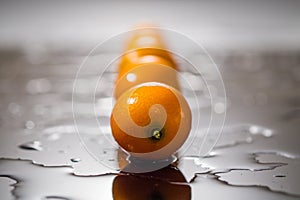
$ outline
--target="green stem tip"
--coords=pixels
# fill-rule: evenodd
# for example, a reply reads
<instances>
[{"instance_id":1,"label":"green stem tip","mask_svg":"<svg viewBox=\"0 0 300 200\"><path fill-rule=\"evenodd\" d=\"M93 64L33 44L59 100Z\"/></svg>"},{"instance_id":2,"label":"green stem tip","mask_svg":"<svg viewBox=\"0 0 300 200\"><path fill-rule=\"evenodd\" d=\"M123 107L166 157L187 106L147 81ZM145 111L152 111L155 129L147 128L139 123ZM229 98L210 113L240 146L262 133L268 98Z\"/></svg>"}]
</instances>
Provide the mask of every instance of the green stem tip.
<instances>
[{"instance_id":1,"label":"green stem tip","mask_svg":"<svg viewBox=\"0 0 300 200\"><path fill-rule=\"evenodd\" d=\"M151 137L151 139L156 140L160 140L162 138L162 134L161 130L154 129L152 132Z\"/></svg>"}]
</instances>

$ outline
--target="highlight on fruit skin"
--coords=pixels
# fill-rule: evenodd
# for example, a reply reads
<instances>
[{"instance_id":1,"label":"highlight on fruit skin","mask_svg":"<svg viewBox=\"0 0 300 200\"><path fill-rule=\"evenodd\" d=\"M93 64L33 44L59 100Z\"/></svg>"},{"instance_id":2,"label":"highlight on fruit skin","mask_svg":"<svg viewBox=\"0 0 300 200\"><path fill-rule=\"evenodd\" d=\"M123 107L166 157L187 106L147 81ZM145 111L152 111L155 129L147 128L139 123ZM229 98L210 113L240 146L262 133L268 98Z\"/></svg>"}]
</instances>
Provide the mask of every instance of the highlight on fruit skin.
<instances>
[{"instance_id":1,"label":"highlight on fruit skin","mask_svg":"<svg viewBox=\"0 0 300 200\"><path fill-rule=\"evenodd\" d=\"M165 84L154 82L148 82L131 88L123 93L118 99L113 109L110 122L113 136L121 148L122 148L132 156L143 159L148 159L155 160L168 158L176 152L183 144L188 137L191 126L191 111L184 97L177 89Z\"/></svg>"},{"instance_id":2,"label":"highlight on fruit skin","mask_svg":"<svg viewBox=\"0 0 300 200\"><path fill-rule=\"evenodd\" d=\"M114 97L117 99L127 90L133 87L142 83L149 82L156 82L163 83L172 87L180 91L180 87L177 79L177 75L178 71L173 68L159 63L145 63L147 64L142 64L133 68L129 70L124 74L119 73L119 75L115 84L114 93Z\"/></svg>"}]
</instances>

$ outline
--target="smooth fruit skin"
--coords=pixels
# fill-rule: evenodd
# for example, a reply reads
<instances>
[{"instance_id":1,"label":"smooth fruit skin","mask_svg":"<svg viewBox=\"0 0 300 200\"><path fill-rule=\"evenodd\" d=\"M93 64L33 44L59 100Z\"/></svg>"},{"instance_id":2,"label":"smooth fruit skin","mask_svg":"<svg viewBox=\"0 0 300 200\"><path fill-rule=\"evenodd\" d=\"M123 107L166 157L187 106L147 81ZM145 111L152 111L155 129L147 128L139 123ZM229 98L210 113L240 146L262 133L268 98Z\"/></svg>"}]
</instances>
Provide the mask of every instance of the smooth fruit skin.
<instances>
[{"instance_id":1,"label":"smooth fruit skin","mask_svg":"<svg viewBox=\"0 0 300 200\"><path fill-rule=\"evenodd\" d=\"M179 149L188 137L191 126L191 111L186 101L180 92L174 88L164 84L152 83L140 84L128 90L121 95L117 101L112 112L111 119L111 125L113 136L119 145L133 156L138 158L155 160L168 158ZM157 136L158 139L153 136L154 133L162 133ZM158 130L162 132L157 132Z\"/></svg>"},{"instance_id":2,"label":"smooth fruit skin","mask_svg":"<svg viewBox=\"0 0 300 200\"><path fill-rule=\"evenodd\" d=\"M165 45L158 30L152 29L140 29L135 31L129 39L123 54L120 59L118 71L118 75L115 83L114 96L117 99L127 89L131 87L140 83L147 82L159 82L167 84L179 90L179 86L177 78L177 64L175 63L171 53L167 50ZM126 77L129 73L134 74L138 80L134 81L127 81ZM156 66L154 69L150 66ZM149 67L142 67L147 66Z\"/></svg>"},{"instance_id":3,"label":"smooth fruit skin","mask_svg":"<svg viewBox=\"0 0 300 200\"><path fill-rule=\"evenodd\" d=\"M180 89L177 76L177 66L171 54L167 49L161 37L161 33L156 29L149 29L145 28L134 31L132 36L128 40L123 54L120 60L117 79L115 83L114 96L117 101L113 109L110 121L113 136L121 148L127 152L133 157L151 160L167 159L177 151L183 144L188 137L191 126L191 111L185 99L179 91Z\"/></svg>"},{"instance_id":4,"label":"smooth fruit skin","mask_svg":"<svg viewBox=\"0 0 300 200\"><path fill-rule=\"evenodd\" d=\"M170 67L176 70L177 70L177 67L175 63L171 57L170 53L165 50L161 49L149 48L142 48L140 49L135 49L125 52L125 53L121 58L119 65L119 70L118 68L119 73L117 79L117 80L120 78L129 71L136 67L149 63L155 64L159 64L163 65L167 67Z\"/></svg>"},{"instance_id":5,"label":"smooth fruit skin","mask_svg":"<svg viewBox=\"0 0 300 200\"><path fill-rule=\"evenodd\" d=\"M169 53L166 48L167 46L164 42L160 31L157 29L141 28L143 29L138 29L132 32L131 38L130 36L125 46L124 52L129 52L133 50L136 51L140 49L144 49L140 51L138 51L139 56L150 55L154 55L161 56L168 59L171 58L172 61L172 59Z\"/></svg>"},{"instance_id":6,"label":"smooth fruit skin","mask_svg":"<svg viewBox=\"0 0 300 200\"><path fill-rule=\"evenodd\" d=\"M170 52L166 47L166 46L162 39L161 34L158 30L154 29L149 29L139 29L133 32L132 35L128 40L119 64L119 78L125 73L136 66L147 63L155 63L165 65L177 69L177 66Z\"/></svg>"},{"instance_id":7,"label":"smooth fruit skin","mask_svg":"<svg viewBox=\"0 0 300 200\"><path fill-rule=\"evenodd\" d=\"M137 66L126 72L127 73L122 75L124 76L118 78L115 84L114 95L115 98L117 99L127 90L133 87L142 83L149 82L154 82L163 83L172 87L180 91L180 87L177 78L177 74L178 72L174 69L165 65L156 63L149 63L138 66Z\"/></svg>"}]
</instances>

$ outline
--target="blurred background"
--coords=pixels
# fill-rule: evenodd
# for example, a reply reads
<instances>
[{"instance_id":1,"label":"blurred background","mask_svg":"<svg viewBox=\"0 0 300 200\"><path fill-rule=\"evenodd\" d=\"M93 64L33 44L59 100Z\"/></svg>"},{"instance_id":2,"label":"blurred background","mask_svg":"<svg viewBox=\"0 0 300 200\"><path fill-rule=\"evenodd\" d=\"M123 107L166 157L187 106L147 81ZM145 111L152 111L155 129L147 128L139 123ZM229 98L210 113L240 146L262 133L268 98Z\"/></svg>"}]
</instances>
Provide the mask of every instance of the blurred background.
<instances>
[{"instance_id":1,"label":"blurred background","mask_svg":"<svg viewBox=\"0 0 300 200\"><path fill-rule=\"evenodd\" d=\"M296 199L300 197L299 186L300 151L299 147L300 95L300 0L239 0L181 1L177 0L161 1L63 1L0 1L0 192L4 199L13 199L18 197L25 199L87 199L112 198L113 176L97 177L107 171L91 158L79 143L74 126L72 107L72 92L75 75L82 61L94 46L117 34L130 30L140 23L150 23L182 33L203 45L219 68L224 81L227 97L227 105L221 105L217 112L227 113L223 135L212 153L197 164L190 162L192 158L182 160L182 172L187 180L198 174L190 186L193 199L220 199L227 195L235 199ZM81 86L78 111L89 142L96 146L106 148L100 156L111 161L116 152L95 137L99 130L91 126L90 119L96 117L85 108L92 105L86 98L94 90L93 86L98 79L96 72L101 67L110 51L110 47L106 47L99 57L91 62L94 68L78 80ZM103 110L98 117L106 123L108 133L111 104L111 93L114 83L115 71L108 71L105 78L105 87L96 103ZM198 78L186 73L196 87ZM209 98L202 104L210 112ZM205 91L200 91L200 99L205 99ZM246 170L236 174L228 172L235 170ZM88 181L85 176L96 176ZM48 166L61 166L54 169ZM244 178L239 174L246 172ZM244 186L249 187L234 187L233 185ZM260 176L255 175L260 170ZM68 176L71 172L75 176Z\"/></svg>"},{"instance_id":2,"label":"blurred background","mask_svg":"<svg viewBox=\"0 0 300 200\"><path fill-rule=\"evenodd\" d=\"M163 27L173 29L189 36L202 44L210 50L222 51L227 50L267 50L274 51L299 50L300 46L300 2L296 0L276 1L266 0L241 1L237 0L189 1L130 1L126 2L120 1L112 1L108 2L102 1L64 1L1 1L0 12L0 41L1 47L17 47L30 48L36 45L47 45L54 48L84 47L90 48L96 43L124 31L128 30L140 22L153 22Z\"/></svg>"}]
</instances>

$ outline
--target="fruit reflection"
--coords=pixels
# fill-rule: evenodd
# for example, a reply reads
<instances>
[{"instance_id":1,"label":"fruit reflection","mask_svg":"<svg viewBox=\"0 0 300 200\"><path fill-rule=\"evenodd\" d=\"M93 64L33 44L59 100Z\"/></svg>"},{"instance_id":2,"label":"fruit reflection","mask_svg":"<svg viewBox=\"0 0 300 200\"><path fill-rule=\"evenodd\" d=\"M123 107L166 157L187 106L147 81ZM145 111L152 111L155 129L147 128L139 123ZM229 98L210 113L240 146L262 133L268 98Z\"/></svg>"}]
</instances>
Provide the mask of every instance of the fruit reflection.
<instances>
[{"instance_id":1,"label":"fruit reflection","mask_svg":"<svg viewBox=\"0 0 300 200\"><path fill-rule=\"evenodd\" d=\"M128 174L120 175L116 176L113 182L112 192L114 200L166 200L184 200L191 199L191 189L189 185L185 184L186 180L182 174L176 167L170 165L159 170L151 172L135 174Z\"/></svg>"}]
</instances>

